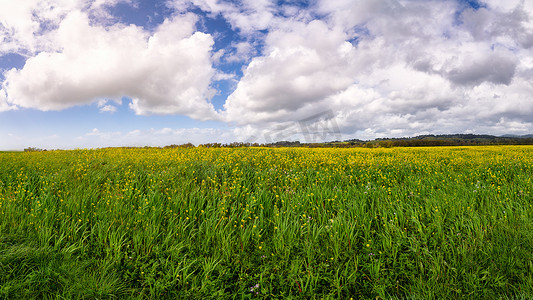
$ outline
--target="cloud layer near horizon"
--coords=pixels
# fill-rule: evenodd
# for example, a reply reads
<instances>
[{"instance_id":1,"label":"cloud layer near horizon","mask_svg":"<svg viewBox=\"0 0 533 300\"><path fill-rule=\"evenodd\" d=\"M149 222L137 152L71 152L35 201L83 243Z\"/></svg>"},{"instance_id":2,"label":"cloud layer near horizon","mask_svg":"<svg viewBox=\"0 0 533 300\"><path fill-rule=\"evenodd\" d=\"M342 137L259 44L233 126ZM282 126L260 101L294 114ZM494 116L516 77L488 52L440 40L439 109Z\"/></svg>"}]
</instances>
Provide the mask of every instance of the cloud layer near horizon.
<instances>
[{"instance_id":1,"label":"cloud layer near horizon","mask_svg":"<svg viewBox=\"0 0 533 300\"><path fill-rule=\"evenodd\" d=\"M0 111L19 108L33 108L41 110L59 110L78 105L97 103L103 111L114 111L114 102L119 103L124 96L132 99L128 106L137 114L181 114L200 120L220 120L238 126L242 139L328 111L345 137L368 138L435 133L470 132L498 134L511 133L520 134L533 132L533 3L523 1L482 1L476 8L456 0L404 1L390 0L336 1L318 0L312 6L301 7L288 0L281 6L270 0L255 1L175 0L165 2L172 12L162 24L151 30L132 25L117 23L107 10L119 2L135 5L133 0L57 1L0 1L0 54L19 53L28 57L22 69L5 70L0 97ZM222 17L240 39L223 49L214 49L218 33L201 30L201 19ZM236 81L222 109L217 111L210 100L218 92L212 83L218 80ZM244 62L241 76L224 73L218 66L240 60Z\"/></svg>"}]
</instances>

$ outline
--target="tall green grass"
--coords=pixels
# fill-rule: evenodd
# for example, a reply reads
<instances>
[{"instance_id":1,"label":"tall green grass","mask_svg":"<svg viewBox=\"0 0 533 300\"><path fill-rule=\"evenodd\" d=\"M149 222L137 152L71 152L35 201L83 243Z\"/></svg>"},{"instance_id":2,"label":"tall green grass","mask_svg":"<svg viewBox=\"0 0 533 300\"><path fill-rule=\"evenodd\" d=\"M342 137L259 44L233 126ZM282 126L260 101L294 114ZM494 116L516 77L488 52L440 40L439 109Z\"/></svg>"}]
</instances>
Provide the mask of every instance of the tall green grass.
<instances>
[{"instance_id":1,"label":"tall green grass","mask_svg":"<svg viewBox=\"0 0 533 300\"><path fill-rule=\"evenodd\" d=\"M531 185L533 166L533 147L455 147L451 148L353 149L275 149L253 148L225 149L121 149L10 153L0 153L0 298L78 299L129 298L145 299L168 298L365 298L406 298L410 299L481 298L525 299L533 297L533 215Z\"/></svg>"}]
</instances>

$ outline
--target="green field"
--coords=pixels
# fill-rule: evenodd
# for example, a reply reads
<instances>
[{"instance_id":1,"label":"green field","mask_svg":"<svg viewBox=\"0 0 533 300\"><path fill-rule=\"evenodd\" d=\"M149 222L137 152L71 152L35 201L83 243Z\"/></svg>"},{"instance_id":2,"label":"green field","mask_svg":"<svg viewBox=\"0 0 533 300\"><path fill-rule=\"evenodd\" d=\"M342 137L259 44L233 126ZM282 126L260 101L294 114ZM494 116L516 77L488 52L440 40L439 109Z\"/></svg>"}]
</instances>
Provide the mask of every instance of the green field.
<instances>
[{"instance_id":1,"label":"green field","mask_svg":"<svg viewBox=\"0 0 533 300\"><path fill-rule=\"evenodd\" d=\"M131 299L231 298L244 299L306 298L375 299L533 299L533 201L531 177L533 173L533 146L499 146L495 147L462 147L369 149L239 148L116 149L7 153L0 153L0 299Z\"/></svg>"}]
</instances>

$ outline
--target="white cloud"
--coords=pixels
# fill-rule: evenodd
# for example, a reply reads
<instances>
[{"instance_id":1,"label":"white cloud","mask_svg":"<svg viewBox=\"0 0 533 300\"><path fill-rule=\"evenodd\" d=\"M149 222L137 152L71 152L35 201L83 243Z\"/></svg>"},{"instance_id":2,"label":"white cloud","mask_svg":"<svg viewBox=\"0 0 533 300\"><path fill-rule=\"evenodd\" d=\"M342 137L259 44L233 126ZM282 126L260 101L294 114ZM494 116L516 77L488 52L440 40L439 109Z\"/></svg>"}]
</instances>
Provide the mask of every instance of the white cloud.
<instances>
[{"instance_id":1,"label":"white cloud","mask_svg":"<svg viewBox=\"0 0 533 300\"><path fill-rule=\"evenodd\" d=\"M232 48L235 50L233 52L225 56L225 61L228 62L248 62L257 52L256 48L250 43L248 42L240 42L232 44Z\"/></svg>"},{"instance_id":2,"label":"white cloud","mask_svg":"<svg viewBox=\"0 0 533 300\"><path fill-rule=\"evenodd\" d=\"M529 23L533 15L525 6L517 5L505 10L496 7L477 10L466 9L457 17L462 5L453 1L329 1L318 1L317 12L327 15L326 21L285 20L272 28L266 37L264 55L253 58L234 92L225 103L227 120L246 126L257 135L277 127L329 109L335 112L335 119L344 134L363 137L396 136L432 133L474 132L483 133L505 133L506 128L516 133L526 133L533 128L530 115L533 92L530 78L533 74L532 53L524 38L529 36ZM465 21L474 15L481 19Z\"/></svg>"},{"instance_id":3,"label":"white cloud","mask_svg":"<svg viewBox=\"0 0 533 300\"><path fill-rule=\"evenodd\" d=\"M533 47L533 29L531 20L533 11L524 6L524 1L510 9L501 9L481 8L477 10L469 9L464 12L461 17L464 26L473 37L477 40L489 40L511 48L518 47L529 48Z\"/></svg>"},{"instance_id":4,"label":"white cloud","mask_svg":"<svg viewBox=\"0 0 533 300\"><path fill-rule=\"evenodd\" d=\"M165 6L176 11L180 13L183 13L188 11L192 5L193 4L189 1L191 0L166 0L165 2Z\"/></svg>"},{"instance_id":5,"label":"white cloud","mask_svg":"<svg viewBox=\"0 0 533 300\"><path fill-rule=\"evenodd\" d=\"M486 82L509 85L515 74L517 63L517 59L508 52L499 51L473 53L469 55L465 55L458 60L452 58L447 66L449 70L445 71L445 75L449 80L458 85L477 85Z\"/></svg>"},{"instance_id":6,"label":"white cloud","mask_svg":"<svg viewBox=\"0 0 533 300\"><path fill-rule=\"evenodd\" d=\"M219 72L217 72L213 78L213 81L220 81L231 80L235 80L236 75L235 74L231 74Z\"/></svg>"},{"instance_id":7,"label":"white cloud","mask_svg":"<svg viewBox=\"0 0 533 300\"><path fill-rule=\"evenodd\" d=\"M195 16L190 13L165 20L152 35L135 25L126 26L118 24L106 27L90 24L87 14L79 11L72 11L60 24L58 29L50 35L54 42L62 50L55 52L42 52L28 59L21 70L14 69L7 72L5 87L8 94L8 101L16 106L36 108L42 110L58 110L77 105L88 104L100 98L120 99L124 95L134 99L130 106L137 114L183 114L199 119L216 119L216 113L208 100L214 92L210 90L209 85L215 72L211 65L211 49L214 41L209 34L194 32Z\"/></svg>"},{"instance_id":8,"label":"white cloud","mask_svg":"<svg viewBox=\"0 0 533 300\"><path fill-rule=\"evenodd\" d=\"M7 97L5 91L2 89L0 89L0 112L16 109L16 107L14 107L8 104L7 101Z\"/></svg>"},{"instance_id":9,"label":"white cloud","mask_svg":"<svg viewBox=\"0 0 533 300\"><path fill-rule=\"evenodd\" d=\"M57 28L63 19L72 11L81 10L87 11L90 15L96 18L103 19L112 18L105 9L121 2L131 3L133 0L19 0L15 1L9 0L0 0L0 55L6 53L14 52L30 56L41 51L54 50L58 48L52 42L46 34Z\"/></svg>"},{"instance_id":10,"label":"white cloud","mask_svg":"<svg viewBox=\"0 0 533 300\"><path fill-rule=\"evenodd\" d=\"M98 101L97 105L101 113L109 113L113 114L117 110L116 106L108 104L108 100L106 99L102 99ZM120 105L120 102L116 102L119 103Z\"/></svg>"},{"instance_id":11,"label":"white cloud","mask_svg":"<svg viewBox=\"0 0 533 300\"><path fill-rule=\"evenodd\" d=\"M214 16L221 14L231 25L234 29L247 36L252 35L257 35L259 30L265 30L273 27L281 19L275 16L279 9L274 1L270 0L250 0L230 1L208 0L175 0L171 1L167 1L167 5L179 11L185 11L194 6Z\"/></svg>"},{"instance_id":12,"label":"white cloud","mask_svg":"<svg viewBox=\"0 0 533 300\"><path fill-rule=\"evenodd\" d=\"M42 48L44 43L39 33L41 29L46 23L52 23L47 26L52 26L56 25L53 19L57 20L63 12L61 8L65 6L60 5L55 9L52 8L43 1L25 0L14 1L6 0L0 0L0 55L12 52L25 52L34 53L38 48ZM66 1L67 9L72 8L73 3L78 4L78 1ZM58 18L49 18L54 15Z\"/></svg>"},{"instance_id":13,"label":"white cloud","mask_svg":"<svg viewBox=\"0 0 533 300\"><path fill-rule=\"evenodd\" d=\"M91 8L95 9L99 9L103 7L107 6L111 7L116 5L119 3L128 3L132 5L136 5L134 1L135 0L94 0L91 5Z\"/></svg>"},{"instance_id":14,"label":"white cloud","mask_svg":"<svg viewBox=\"0 0 533 300\"><path fill-rule=\"evenodd\" d=\"M294 118L294 112L300 110L350 86L355 80L352 60L353 46L345 41L346 36L342 31L330 30L324 22L316 20L308 24L294 23L292 30L288 31L279 30L270 32L266 39L266 55L261 57L254 57L244 72L244 75L233 94L227 100L225 106L228 119L242 123L281 120L288 118Z\"/></svg>"}]
</instances>

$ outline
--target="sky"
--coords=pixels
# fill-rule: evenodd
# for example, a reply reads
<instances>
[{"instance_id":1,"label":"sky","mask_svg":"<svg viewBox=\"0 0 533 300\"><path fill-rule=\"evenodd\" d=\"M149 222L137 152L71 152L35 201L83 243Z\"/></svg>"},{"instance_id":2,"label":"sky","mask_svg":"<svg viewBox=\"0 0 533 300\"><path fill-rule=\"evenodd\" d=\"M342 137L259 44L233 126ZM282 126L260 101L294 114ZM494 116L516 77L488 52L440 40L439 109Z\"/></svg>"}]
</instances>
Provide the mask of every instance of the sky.
<instances>
[{"instance_id":1,"label":"sky","mask_svg":"<svg viewBox=\"0 0 533 300\"><path fill-rule=\"evenodd\" d=\"M504 135L533 134L533 0L515 0L225 0L0 0L0 150L18 150L28 147L48 149L94 148L120 146L159 146L188 143L270 142L284 140L307 142L460 133Z\"/></svg>"}]
</instances>

